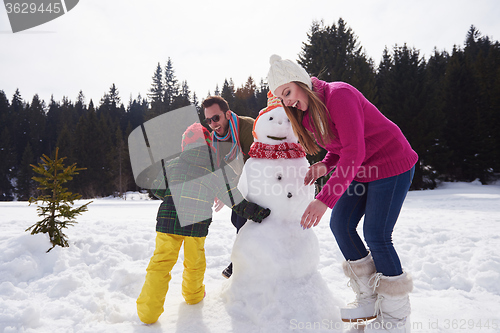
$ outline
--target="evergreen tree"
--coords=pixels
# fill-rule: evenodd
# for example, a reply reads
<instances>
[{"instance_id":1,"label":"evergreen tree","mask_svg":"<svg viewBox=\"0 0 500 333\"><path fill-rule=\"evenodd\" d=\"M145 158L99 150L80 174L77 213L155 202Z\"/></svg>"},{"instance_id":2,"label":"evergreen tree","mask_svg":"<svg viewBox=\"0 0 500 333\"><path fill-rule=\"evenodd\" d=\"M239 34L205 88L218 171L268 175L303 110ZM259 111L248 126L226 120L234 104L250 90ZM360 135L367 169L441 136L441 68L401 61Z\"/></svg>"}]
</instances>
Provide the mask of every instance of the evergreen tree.
<instances>
[{"instance_id":1,"label":"evergreen tree","mask_svg":"<svg viewBox=\"0 0 500 333\"><path fill-rule=\"evenodd\" d=\"M75 139L75 153L78 163L88 170L79 178L77 183L79 192L86 198L91 198L106 195L112 193L110 186L108 155L110 147L109 138L109 128L107 129L105 123L100 121L94 109L92 101L90 101L88 115L82 117L78 123L76 128ZM108 130L108 133L103 132Z\"/></svg>"},{"instance_id":2,"label":"evergreen tree","mask_svg":"<svg viewBox=\"0 0 500 333\"><path fill-rule=\"evenodd\" d=\"M475 79L470 64L466 61L465 56L463 51L455 47L448 63L444 85L445 90L444 97L445 104L443 109L446 113L446 126L444 132L444 137L450 149L451 155L448 161L447 174L455 180L464 181L470 181L474 180L476 176L473 171L475 162L476 148L474 129L476 123L475 118L477 93Z\"/></svg>"},{"instance_id":3,"label":"evergreen tree","mask_svg":"<svg viewBox=\"0 0 500 333\"><path fill-rule=\"evenodd\" d=\"M114 108L118 108L119 104L121 103L121 99L119 96L119 92L114 83L111 85L108 95L111 103Z\"/></svg>"},{"instance_id":4,"label":"evergreen tree","mask_svg":"<svg viewBox=\"0 0 500 333\"><path fill-rule=\"evenodd\" d=\"M35 156L41 156L45 145L44 139L45 139L46 116L45 111L45 103L39 100L39 96L35 94L32 100L32 102L27 112L27 118L28 128L26 128L27 132L28 140Z\"/></svg>"},{"instance_id":5,"label":"evergreen tree","mask_svg":"<svg viewBox=\"0 0 500 333\"><path fill-rule=\"evenodd\" d=\"M343 81L351 84L363 93L370 101L375 102L376 89L375 82L375 73L372 60L367 57L364 52L351 28L348 27L343 19L339 18L337 25L325 26L323 22L314 21L308 34L308 42L303 44L302 51L299 55L298 63L311 75L330 82L335 81Z\"/></svg>"},{"instance_id":6,"label":"evergreen tree","mask_svg":"<svg viewBox=\"0 0 500 333\"><path fill-rule=\"evenodd\" d=\"M223 87L221 93L221 97L225 99L228 102L230 109L234 106L235 99L235 95L234 84L231 78L229 83L226 78L224 82Z\"/></svg>"},{"instance_id":7,"label":"evergreen tree","mask_svg":"<svg viewBox=\"0 0 500 333\"><path fill-rule=\"evenodd\" d=\"M24 107L24 103L20 92L17 88L12 98L11 105L11 109L10 114L13 115L20 113Z\"/></svg>"},{"instance_id":8,"label":"evergreen tree","mask_svg":"<svg viewBox=\"0 0 500 333\"><path fill-rule=\"evenodd\" d=\"M143 99L139 93L137 98L135 99L129 104L127 114L128 112L128 119L130 124L132 128L135 128L141 124L146 120L146 114L148 113L149 105L146 99Z\"/></svg>"},{"instance_id":9,"label":"evergreen tree","mask_svg":"<svg viewBox=\"0 0 500 333\"><path fill-rule=\"evenodd\" d=\"M153 82L149 91L148 96L150 101L151 109L148 115L147 114L147 119L151 119L161 114L165 111L163 106L164 92L163 78L162 69L159 62L152 78ZM140 99L138 102L140 103Z\"/></svg>"},{"instance_id":10,"label":"evergreen tree","mask_svg":"<svg viewBox=\"0 0 500 333\"><path fill-rule=\"evenodd\" d=\"M489 123L491 127L488 131L494 135L492 135L493 142L491 147L493 151L492 158L493 156L493 169L496 174L500 173L500 46L499 41L492 45L492 49L488 57L487 61L491 77L493 77L489 84L489 97L492 117Z\"/></svg>"},{"instance_id":11,"label":"evergreen tree","mask_svg":"<svg viewBox=\"0 0 500 333\"><path fill-rule=\"evenodd\" d=\"M12 142L9 128L11 128L12 120L11 110L8 99L3 90L0 90L0 201L6 201L14 199L12 191L13 189L11 182L13 168L17 161L16 152Z\"/></svg>"},{"instance_id":12,"label":"evergreen tree","mask_svg":"<svg viewBox=\"0 0 500 333\"><path fill-rule=\"evenodd\" d=\"M255 118L257 117L260 110L258 106L257 105L257 97L256 99L257 91L257 87L253 78L250 76L247 80L243 88L244 89L244 93L247 97L247 104L246 102L247 110L247 114Z\"/></svg>"},{"instance_id":13,"label":"evergreen tree","mask_svg":"<svg viewBox=\"0 0 500 333\"><path fill-rule=\"evenodd\" d=\"M56 143L58 138L58 134L62 128L63 124L62 119L62 110L59 104L54 99L52 95L48 111L46 115L46 131L45 135L46 141L46 147L47 151L51 152L56 147Z\"/></svg>"},{"instance_id":14,"label":"evergreen tree","mask_svg":"<svg viewBox=\"0 0 500 333\"><path fill-rule=\"evenodd\" d=\"M400 127L402 131L416 152L420 155L425 153L429 146L435 143L435 137L431 133L431 129L434 115L429 113L425 103L425 98L428 94L425 89L425 60L420 57L418 49L410 49L405 45L401 47L395 46L391 57L392 61L388 71L383 71L384 79L379 79L379 101L378 105L381 112ZM422 165L417 165L413 182L415 188L424 188L423 169ZM382 67L388 68L388 58L384 58ZM427 137L430 133L431 137Z\"/></svg>"},{"instance_id":15,"label":"evergreen tree","mask_svg":"<svg viewBox=\"0 0 500 333\"><path fill-rule=\"evenodd\" d=\"M186 106L190 105L190 91L188 86L187 81L183 81L182 84L180 92L176 97L175 95L171 108L173 110Z\"/></svg>"},{"instance_id":16,"label":"evergreen tree","mask_svg":"<svg viewBox=\"0 0 500 333\"><path fill-rule=\"evenodd\" d=\"M33 152L29 143L28 143L23 153L21 163L17 172L17 181L16 192L18 199L22 201L27 200L34 195L35 186L32 177L35 175L30 165L35 162L35 158Z\"/></svg>"},{"instance_id":17,"label":"evergreen tree","mask_svg":"<svg viewBox=\"0 0 500 333\"><path fill-rule=\"evenodd\" d=\"M56 144L56 148L57 146L61 155L66 156L68 163L77 163L76 159L74 155L74 135L69 128L68 124L64 124L62 129L59 134Z\"/></svg>"},{"instance_id":18,"label":"evergreen tree","mask_svg":"<svg viewBox=\"0 0 500 333\"><path fill-rule=\"evenodd\" d=\"M80 90L78 96L77 95L77 100L75 104L76 117L79 119L80 117L86 113L85 95L84 95L82 90Z\"/></svg>"},{"instance_id":19,"label":"evergreen tree","mask_svg":"<svg viewBox=\"0 0 500 333\"><path fill-rule=\"evenodd\" d=\"M4 128L9 126L10 118L9 106L9 102L3 90L0 90L0 133Z\"/></svg>"},{"instance_id":20,"label":"evergreen tree","mask_svg":"<svg viewBox=\"0 0 500 333\"><path fill-rule=\"evenodd\" d=\"M114 180L113 184L116 191L121 198L128 187L128 182L130 178L128 173L132 172L131 171L128 150L124 140L122 132L120 128L117 128L115 134L114 156L113 163L113 167L116 172L114 174Z\"/></svg>"},{"instance_id":21,"label":"evergreen tree","mask_svg":"<svg viewBox=\"0 0 500 333\"><path fill-rule=\"evenodd\" d=\"M9 201L13 200L13 187L11 181L13 177L13 172L17 157L16 156L15 150L11 139L10 132L8 127L4 127L0 134L0 201Z\"/></svg>"},{"instance_id":22,"label":"evergreen tree","mask_svg":"<svg viewBox=\"0 0 500 333\"><path fill-rule=\"evenodd\" d=\"M79 117L75 108L75 105L70 101L68 97L63 96L62 103L60 103L60 116L56 136L56 141L58 136L65 124L71 129L75 127L79 119Z\"/></svg>"},{"instance_id":23,"label":"evergreen tree","mask_svg":"<svg viewBox=\"0 0 500 333\"><path fill-rule=\"evenodd\" d=\"M173 103L175 99L179 94L179 87L178 82L176 78L175 73L172 62L170 58L168 58L167 64L165 67L164 94L164 98L163 102L166 111L170 111L173 110Z\"/></svg>"},{"instance_id":24,"label":"evergreen tree","mask_svg":"<svg viewBox=\"0 0 500 333\"><path fill-rule=\"evenodd\" d=\"M196 107L197 112L200 113L201 106L200 105L199 101L195 92L193 92L192 104Z\"/></svg>"},{"instance_id":25,"label":"evergreen tree","mask_svg":"<svg viewBox=\"0 0 500 333\"><path fill-rule=\"evenodd\" d=\"M494 43L487 37L482 36L480 32L472 25L466 37L464 52L466 62L470 64L475 80L477 92L475 114L474 142L476 143L474 159L475 171L476 175L484 184L493 178L495 170L499 170L498 158L500 153L498 151L499 146L498 143L500 125L494 120L500 120L499 113L498 95L500 94L500 90L495 88L495 82L499 82L500 52L499 42Z\"/></svg>"},{"instance_id":26,"label":"evergreen tree","mask_svg":"<svg viewBox=\"0 0 500 333\"><path fill-rule=\"evenodd\" d=\"M20 163L21 155L28 142L27 130L28 128L26 106L22 99L19 89L16 89L11 101L9 115L10 113L10 124L11 142L13 146L15 154L15 163L13 166L13 171L17 173L17 167Z\"/></svg>"},{"instance_id":27,"label":"evergreen tree","mask_svg":"<svg viewBox=\"0 0 500 333\"><path fill-rule=\"evenodd\" d=\"M256 92L257 88L254 81L252 77L250 76L244 85L236 90L235 94L235 98L234 105L231 109L240 116L248 116L256 118L260 109L258 109L256 97Z\"/></svg>"},{"instance_id":28,"label":"evergreen tree","mask_svg":"<svg viewBox=\"0 0 500 333\"><path fill-rule=\"evenodd\" d=\"M422 139L423 145L418 153L423 179L422 187L427 188L433 188L437 185L436 180L446 172L446 164L451 155L443 134L446 124L446 120L444 110L444 84L447 64L449 60L449 54L444 51L440 53L435 49L433 54L429 59L426 66L425 75L425 94L427 95L422 115L417 121L419 135Z\"/></svg>"},{"instance_id":29,"label":"evergreen tree","mask_svg":"<svg viewBox=\"0 0 500 333\"><path fill-rule=\"evenodd\" d=\"M104 95L101 99L101 103L98 109L97 115L100 117L102 116L110 118L113 121L120 123L124 120L125 114L125 109L120 106L121 100L119 93L114 83L110 88L108 93L104 94Z\"/></svg>"},{"instance_id":30,"label":"evergreen tree","mask_svg":"<svg viewBox=\"0 0 500 333\"><path fill-rule=\"evenodd\" d=\"M36 198L31 197L29 200L30 204L41 202L43 203L37 207L38 215L44 218L25 230L31 232L31 234L48 233L52 247L47 250L47 253L56 246L67 247L69 246L66 236L61 230L77 223L75 219L77 215L79 215L88 210L88 203L76 208L72 208L74 201L80 199L81 195L69 192L63 185L73 179L73 176L78 174L78 171L84 170L84 168L77 168L75 164L66 167L63 163L64 157L59 159L57 147L53 159L44 154L41 159L43 163L38 163L38 166L32 165L34 171L42 176L32 178L41 185L38 189L46 193Z\"/></svg>"},{"instance_id":31,"label":"evergreen tree","mask_svg":"<svg viewBox=\"0 0 500 333\"><path fill-rule=\"evenodd\" d=\"M108 93L105 93L101 99L100 102L100 104L97 110L97 116L100 117L103 112L106 116L110 114L109 113L111 106L111 101L110 97Z\"/></svg>"},{"instance_id":32,"label":"evergreen tree","mask_svg":"<svg viewBox=\"0 0 500 333\"><path fill-rule=\"evenodd\" d=\"M116 156L116 149L113 140L115 129L120 127L108 116L101 116L99 119L97 132L99 136L99 141L101 145L100 151L102 155L98 159L100 171L96 176L99 182L96 185L98 196L104 196L114 194L114 188L113 183L118 171L114 168L114 164Z\"/></svg>"},{"instance_id":33,"label":"evergreen tree","mask_svg":"<svg viewBox=\"0 0 500 333\"><path fill-rule=\"evenodd\" d=\"M376 76L377 92L378 96L377 97L378 102L377 105L380 106L379 96L383 94L381 93L380 88L388 85L390 81L390 74L393 68L393 59L388 48L385 47L383 52L382 59L378 67Z\"/></svg>"},{"instance_id":34,"label":"evergreen tree","mask_svg":"<svg viewBox=\"0 0 500 333\"><path fill-rule=\"evenodd\" d=\"M256 92L256 100L257 108L260 110L266 107L267 105L267 95L269 91L269 86L268 88L267 82L266 84L262 78L259 85L259 87Z\"/></svg>"},{"instance_id":35,"label":"evergreen tree","mask_svg":"<svg viewBox=\"0 0 500 333\"><path fill-rule=\"evenodd\" d=\"M130 123L129 124L124 133L124 137L123 139L125 144L124 153L125 153L124 160L124 171L125 175L124 177L124 181L122 180L126 185L127 190L132 191L138 191L141 189L136 185L132 169L129 152L128 146L128 142L127 138L128 138L133 129ZM123 176L123 171L122 174Z\"/></svg>"}]
</instances>

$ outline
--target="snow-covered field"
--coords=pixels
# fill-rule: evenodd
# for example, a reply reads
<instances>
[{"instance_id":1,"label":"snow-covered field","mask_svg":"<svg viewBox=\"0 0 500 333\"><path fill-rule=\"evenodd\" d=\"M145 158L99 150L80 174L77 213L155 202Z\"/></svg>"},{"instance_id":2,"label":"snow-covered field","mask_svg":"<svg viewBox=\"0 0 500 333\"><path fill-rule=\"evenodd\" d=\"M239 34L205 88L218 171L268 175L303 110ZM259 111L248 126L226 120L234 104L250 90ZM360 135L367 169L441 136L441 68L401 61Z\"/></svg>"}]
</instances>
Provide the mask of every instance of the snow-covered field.
<instances>
[{"instance_id":1,"label":"snow-covered field","mask_svg":"<svg viewBox=\"0 0 500 333\"><path fill-rule=\"evenodd\" d=\"M50 245L46 235L31 235L24 230L37 221L36 206L30 206L25 202L0 202L0 332L81 332L132 333L177 332L202 333L243 332L238 318L230 315L222 295L229 282L220 275L229 262L236 231L229 221L230 210L226 208L215 214L206 243L207 268L205 279L207 295L204 301L196 305L186 305L181 295L182 251L175 267L165 305L165 311L156 324L149 326L141 324L136 314L135 301L144 283L145 270L154 249L155 231L155 218L159 201L146 200L140 194L130 194L127 199L98 199L89 205L89 210L78 218L79 223L66 230L70 243L70 248L57 247L45 254ZM413 274L415 289L411 295L413 332L500 332L500 186L458 183L446 183L436 190L409 193L394 234L394 241L405 269ZM320 273L335 297L341 303L352 300L353 294L346 284L341 268L342 257L329 228L329 211L315 230L320 246ZM315 331L329 329L340 332L338 323L294 321L282 328L281 332L303 332L310 326ZM257 327L246 327L249 332L257 331ZM265 325L260 331L266 332Z\"/></svg>"}]
</instances>

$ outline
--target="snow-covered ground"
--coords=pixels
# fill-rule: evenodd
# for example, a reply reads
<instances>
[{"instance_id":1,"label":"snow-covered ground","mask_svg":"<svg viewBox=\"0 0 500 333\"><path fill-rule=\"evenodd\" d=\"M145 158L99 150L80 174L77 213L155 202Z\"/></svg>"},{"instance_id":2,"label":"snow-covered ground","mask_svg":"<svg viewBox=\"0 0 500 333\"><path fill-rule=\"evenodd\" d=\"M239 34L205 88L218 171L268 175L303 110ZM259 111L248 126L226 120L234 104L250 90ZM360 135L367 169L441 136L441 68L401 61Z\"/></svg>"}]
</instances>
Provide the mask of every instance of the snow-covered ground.
<instances>
[{"instance_id":1,"label":"snow-covered ground","mask_svg":"<svg viewBox=\"0 0 500 333\"><path fill-rule=\"evenodd\" d=\"M222 296L228 281L221 277L221 272L229 262L236 231L229 221L230 210L226 208L215 214L206 243L207 268L205 279L207 295L204 301L196 305L186 305L181 295L182 263L182 250L174 272L165 304L165 311L156 324L148 326L141 324L136 314L135 301L144 283L145 270L154 249L155 231L155 218L159 201L148 200L139 194L130 194L127 199L98 199L89 205L89 210L78 218L79 223L66 230L70 243L70 248L57 247L45 254L50 245L46 235L31 235L24 230L37 221L36 206L30 206L25 202L0 202L0 332L86 332L127 333L181 332L198 333L243 332L238 317L231 317ZM404 266L414 277L415 290L411 295L413 332L500 332L500 186L458 183L446 183L436 190L409 193L394 234L394 241ZM329 211L315 230L320 245L320 272L334 296L340 303L352 300L353 294L346 284L341 268L342 257L329 228ZM328 329L339 331L338 323L294 321L282 328L281 332L303 332L310 326L315 331ZM256 331L256 327L245 327L250 331Z\"/></svg>"}]
</instances>

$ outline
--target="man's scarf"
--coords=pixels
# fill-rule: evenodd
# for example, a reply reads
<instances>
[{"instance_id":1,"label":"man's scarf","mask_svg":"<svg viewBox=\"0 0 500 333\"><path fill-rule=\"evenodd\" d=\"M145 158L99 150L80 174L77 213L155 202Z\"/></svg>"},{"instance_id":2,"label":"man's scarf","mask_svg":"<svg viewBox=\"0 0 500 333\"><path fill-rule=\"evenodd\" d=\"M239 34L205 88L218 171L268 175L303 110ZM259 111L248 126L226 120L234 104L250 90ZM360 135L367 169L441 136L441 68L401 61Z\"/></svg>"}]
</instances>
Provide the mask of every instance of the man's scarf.
<instances>
[{"instance_id":1,"label":"man's scarf","mask_svg":"<svg viewBox=\"0 0 500 333\"><path fill-rule=\"evenodd\" d=\"M301 145L297 143L292 143L284 142L277 145L266 144L259 142L255 142L250 146L249 156L253 158L273 159L277 159L281 158L286 159L306 157L306 153Z\"/></svg>"},{"instance_id":2,"label":"man's scarf","mask_svg":"<svg viewBox=\"0 0 500 333\"><path fill-rule=\"evenodd\" d=\"M221 158L220 153L219 145L219 141L228 141L230 138L232 141L232 146L228 154L224 156L224 160L228 163L238 158L239 153L243 150L241 150L239 135L239 118L234 112L230 111L231 112L231 116L229 120L229 126L228 131L225 136L221 137L217 135L217 133L213 130L213 147L215 148L217 155L217 164L220 165Z\"/></svg>"}]
</instances>

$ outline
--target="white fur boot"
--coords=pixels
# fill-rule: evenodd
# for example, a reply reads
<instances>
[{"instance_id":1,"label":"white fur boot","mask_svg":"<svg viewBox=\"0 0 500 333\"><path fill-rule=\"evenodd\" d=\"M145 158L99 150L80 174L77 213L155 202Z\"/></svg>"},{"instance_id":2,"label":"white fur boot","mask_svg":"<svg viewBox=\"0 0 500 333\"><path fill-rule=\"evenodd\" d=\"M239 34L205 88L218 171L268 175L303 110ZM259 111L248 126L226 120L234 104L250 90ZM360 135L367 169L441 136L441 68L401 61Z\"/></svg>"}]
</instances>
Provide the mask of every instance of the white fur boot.
<instances>
[{"instance_id":1,"label":"white fur boot","mask_svg":"<svg viewBox=\"0 0 500 333\"><path fill-rule=\"evenodd\" d=\"M380 273L376 274L375 289L378 295L375 307L377 317L374 321L366 323L365 333L378 333L382 332L401 333L409 333L411 330L409 316L411 312L411 308L408 294L413 290L413 282L411 276L405 272L398 276L392 276L390 277L384 276Z\"/></svg>"},{"instance_id":2,"label":"white fur boot","mask_svg":"<svg viewBox=\"0 0 500 333\"><path fill-rule=\"evenodd\" d=\"M350 278L348 285L351 287L356 294L356 299L355 301L340 309L342 321L347 322L355 322L359 320L367 320L375 318L375 305L377 298L375 293L373 283L370 287L370 280L376 272L376 268L370 253L365 257L355 261L345 261L343 264L343 269L346 276Z\"/></svg>"}]
</instances>

